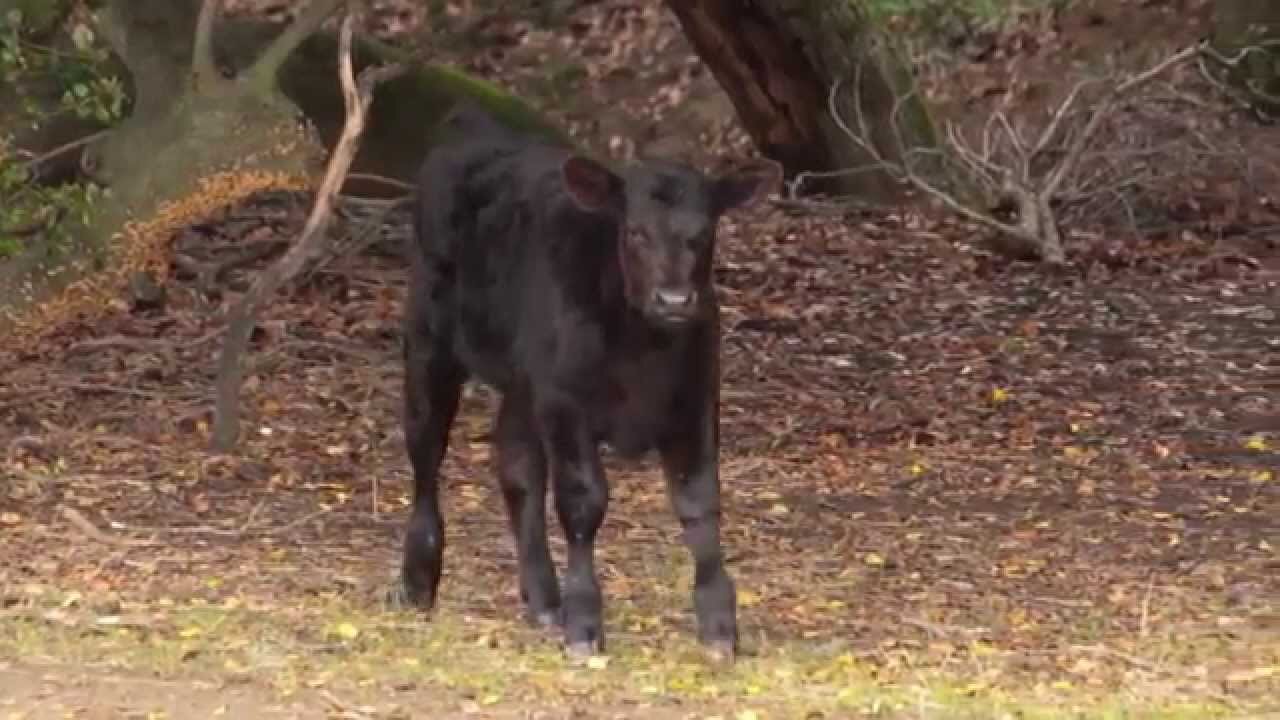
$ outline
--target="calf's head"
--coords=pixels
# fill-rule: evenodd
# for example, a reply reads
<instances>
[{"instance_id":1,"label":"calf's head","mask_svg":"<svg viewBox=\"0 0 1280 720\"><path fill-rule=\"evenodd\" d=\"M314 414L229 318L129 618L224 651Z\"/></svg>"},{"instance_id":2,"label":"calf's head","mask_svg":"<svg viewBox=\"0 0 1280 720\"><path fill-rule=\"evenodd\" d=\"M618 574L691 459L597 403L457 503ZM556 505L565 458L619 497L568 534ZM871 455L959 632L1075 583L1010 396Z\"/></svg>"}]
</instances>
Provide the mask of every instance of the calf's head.
<instances>
[{"instance_id":1,"label":"calf's head","mask_svg":"<svg viewBox=\"0 0 1280 720\"><path fill-rule=\"evenodd\" d=\"M563 183L573 201L584 210L608 213L617 219L620 232L618 252L628 303L656 324L680 326L700 316L712 291L712 271L717 221L724 212L756 202L774 188L782 175L779 166L770 160L760 161L713 179L683 164L656 161L635 165L617 175L596 162L580 156L570 156L562 166Z\"/></svg>"}]
</instances>

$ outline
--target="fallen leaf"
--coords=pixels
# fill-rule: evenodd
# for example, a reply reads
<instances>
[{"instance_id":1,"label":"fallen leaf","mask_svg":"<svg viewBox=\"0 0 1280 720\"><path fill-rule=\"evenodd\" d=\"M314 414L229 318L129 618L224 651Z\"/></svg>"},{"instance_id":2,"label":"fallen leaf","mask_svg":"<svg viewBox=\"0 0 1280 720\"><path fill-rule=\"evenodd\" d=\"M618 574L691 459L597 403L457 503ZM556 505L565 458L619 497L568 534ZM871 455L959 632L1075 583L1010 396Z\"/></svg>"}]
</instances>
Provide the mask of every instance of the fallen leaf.
<instances>
[{"instance_id":1,"label":"fallen leaf","mask_svg":"<svg viewBox=\"0 0 1280 720\"><path fill-rule=\"evenodd\" d=\"M1237 683L1246 683L1269 678L1280 675L1280 666L1266 666L1248 670L1232 672L1227 677L1228 682Z\"/></svg>"},{"instance_id":2,"label":"fallen leaf","mask_svg":"<svg viewBox=\"0 0 1280 720\"><path fill-rule=\"evenodd\" d=\"M360 635L360 629L350 622L342 622L335 626L334 630L334 634L346 640L353 640Z\"/></svg>"}]
</instances>

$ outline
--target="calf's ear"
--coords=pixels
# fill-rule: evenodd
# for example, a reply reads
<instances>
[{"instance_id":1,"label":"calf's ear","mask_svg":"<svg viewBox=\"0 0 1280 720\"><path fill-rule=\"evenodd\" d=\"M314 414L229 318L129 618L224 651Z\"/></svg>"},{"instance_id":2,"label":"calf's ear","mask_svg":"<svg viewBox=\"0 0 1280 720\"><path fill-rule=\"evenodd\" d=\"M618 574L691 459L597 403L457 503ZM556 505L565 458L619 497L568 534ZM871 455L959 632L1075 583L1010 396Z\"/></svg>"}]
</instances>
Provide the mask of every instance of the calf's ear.
<instances>
[{"instance_id":1,"label":"calf's ear","mask_svg":"<svg viewBox=\"0 0 1280 720\"><path fill-rule=\"evenodd\" d=\"M623 180L596 161L574 154L565 160L561 169L565 187L573 201L581 208L588 211L601 211L617 207L622 197Z\"/></svg>"},{"instance_id":2,"label":"calf's ear","mask_svg":"<svg viewBox=\"0 0 1280 720\"><path fill-rule=\"evenodd\" d=\"M777 187L782 177L782 170L779 164L769 159L762 159L740 168L718 178L714 181L712 195L717 212L723 212L740 207L752 205L766 196Z\"/></svg>"}]
</instances>

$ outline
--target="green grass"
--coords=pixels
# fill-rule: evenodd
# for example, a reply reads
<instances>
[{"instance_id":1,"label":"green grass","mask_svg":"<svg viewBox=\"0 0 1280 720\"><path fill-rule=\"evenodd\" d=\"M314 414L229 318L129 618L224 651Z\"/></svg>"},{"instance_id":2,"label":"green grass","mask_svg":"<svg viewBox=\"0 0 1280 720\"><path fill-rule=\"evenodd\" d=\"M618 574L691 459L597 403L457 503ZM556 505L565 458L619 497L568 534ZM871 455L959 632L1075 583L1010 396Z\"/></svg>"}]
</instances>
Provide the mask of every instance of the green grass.
<instances>
[{"instance_id":1,"label":"green grass","mask_svg":"<svg viewBox=\"0 0 1280 720\"><path fill-rule=\"evenodd\" d=\"M414 614L380 611L350 597L294 598L278 608L229 598L221 602L163 600L145 606L125 603L95 610L76 595L51 591L0 626L0 657L112 668L164 678L252 679L287 697L304 688L322 687L375 700L390 687L414 686L438 701L499 709L586 702L605 707L644 703L712 716L745 718L848 717L1051 720L1056 718L1183 720L1226 717L1226 710L1212 702L1165 702L1076 687L1063 681L1023 688L1004 685L998 666L976 664L954 673L931 667L887 669L837 640L821 644L793 641L764 645L731 667L710 664L686 633L618 632L611 641L609 658L584 665L565 659L556 641L514 622L473 617L458 608L445 607L429 622ZM607 622L619 629L659 625L646 608L619 602Z\"/></svg>"},{"instance_id":2,"label":"green grass","mask_svg":"<svg viewBox=\"0 0 1280 720\"><path fill-rule=\"evenodd\" d=\"M1065 5L1072 0L866 0L868 10L873 18L882 23L895 18L903 21L903 28L912 36L912 40L928 45L941 41L954 41L963 37L976 28L998 24L1020 12L1052 5Z\"/></svg>"},{"instance_id":3,"label":"green grass","mask_svg":"<svg viewBox=\"0 0 1280 720\"><path fill-rule=\"evenodd\" d=\"M989 20L999 19L1021 10L1044 6L1054 3L1062 4L1069 0L866 0L868 8L873 15L881 18L893 16L918 17L929 15L945 14Z\"/></svg>"}]
</instances>

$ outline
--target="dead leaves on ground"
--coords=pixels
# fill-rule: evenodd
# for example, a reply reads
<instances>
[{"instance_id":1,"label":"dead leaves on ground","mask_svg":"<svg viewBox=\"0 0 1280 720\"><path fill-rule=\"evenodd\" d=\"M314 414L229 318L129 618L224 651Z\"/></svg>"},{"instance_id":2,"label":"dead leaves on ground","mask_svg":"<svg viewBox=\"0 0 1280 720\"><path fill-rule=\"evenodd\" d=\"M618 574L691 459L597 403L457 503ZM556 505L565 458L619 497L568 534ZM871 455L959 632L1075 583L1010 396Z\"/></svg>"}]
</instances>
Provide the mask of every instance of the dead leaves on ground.
<instances>
[{"instance_id":1,"label":"dead leaves on ground","mask_svg":"<svg viewBox=\"0 0 1280 720\"><path fill-rule=\"evenodd\" d=\"M892 686L928 669L963 675L972 695L1012 688L1125 688L1132 692L1264 698L1276 687L1280 442L1275 426L1280 328L1276 279L1259 267L1232 274L1189 272L1179 261L1205 256L1206 240L1180 235L1149 241L1168 250L1157 263L1082 264L1077 276L1046 276L1029 267L1002 263L976 248L971 227L912 216L800 218L767 208L724 222L718 279L725 301L724 459L726 538L739 585L745 631L762 673L799 673L739 688L847 680L852 667ZM41 582L81 601L43 605L34 621L96 633L145 629L192 645L218 629L171 619L163 599L256 605L314 646L356 651L381 635L374 593L394 569L408 487L399 427L398 310L404 283L395 262L348 257L266 311L245 392L253 431L237 456L205 455L213 345L220 322L203 290L179 282L165 315L116 315L27 347L0 347L0 527L11 562L0 567L0 585L14 589ZM606 591L618 599L620 645L669 673L645 682L656 692L701 692L718 681L655 661L687 639L689 570L657 476L612 464L615 490L600 552ZM492 396L469 392L446 466L450 543L444 589L452 616L485 626L463 643L516 659L540 645L520 639L512 551L492 479L487 435ZM352 595L355 607L312 627L290 605L336 592ZM833 650L805 666L783 658L798 648ZM593 48L608 36L589 29L576 47ZM468 699L480 709L497 691L489 686ZM617 661L592 673L621 673L630 665ZM540 681L575 687L557 670ZM107 601L84 611L88 596Z\"/></svg>"}]
</instances>

